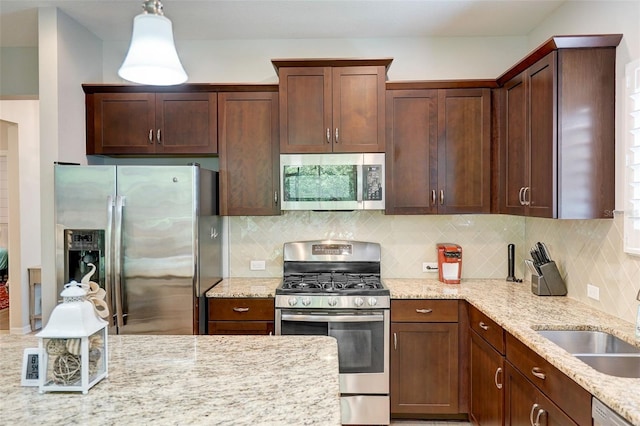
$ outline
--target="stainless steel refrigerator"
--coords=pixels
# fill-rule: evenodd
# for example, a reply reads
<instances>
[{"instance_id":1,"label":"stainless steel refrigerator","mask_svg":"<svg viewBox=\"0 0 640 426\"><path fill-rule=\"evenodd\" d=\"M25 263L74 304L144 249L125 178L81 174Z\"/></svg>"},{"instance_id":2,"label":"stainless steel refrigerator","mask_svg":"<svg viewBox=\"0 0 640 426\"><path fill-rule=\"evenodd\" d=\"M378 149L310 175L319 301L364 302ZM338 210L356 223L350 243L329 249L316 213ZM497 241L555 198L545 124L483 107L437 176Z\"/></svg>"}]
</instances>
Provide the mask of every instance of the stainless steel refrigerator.
<instances>
[{"instance_id":1,"label":"stainless steel refrigerator","mask_svg":"<svg viewBox=\"0 0 640 426\"><path fill-rule=\"evenodd\" d=\"M96 269L91 279L105 289L111 314L111 332L121 334L204 334L206 329L205 291L222 279L220 220L218 213L218 174L195 165L175 166L78 166L57 164L55 168L56 273L59 295L63 285L72 280L80 281L92 268L91 263Z\"/></svg>"}]
</instances>

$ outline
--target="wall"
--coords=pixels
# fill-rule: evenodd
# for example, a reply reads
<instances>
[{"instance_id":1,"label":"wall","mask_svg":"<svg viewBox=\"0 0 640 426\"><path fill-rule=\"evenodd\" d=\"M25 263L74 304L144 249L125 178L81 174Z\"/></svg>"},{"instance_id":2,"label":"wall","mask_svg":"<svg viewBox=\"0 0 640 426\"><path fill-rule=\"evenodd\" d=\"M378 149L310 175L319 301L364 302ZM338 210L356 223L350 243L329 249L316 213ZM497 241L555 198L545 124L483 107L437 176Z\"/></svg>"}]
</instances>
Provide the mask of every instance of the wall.
<instances>
[{"instance_id":1,"label":"wall","mask_svg":"<svg viewBox=\"0 0 640 426\"><path fill-rule=\"evenodd\" d=\"M45 323L58 298L55 280L55 237L54 228L53 165L54 161L74 162L86 164L85 145L84 96L81 86L83 82L100 80L102 69L102 45L99 39L64 13L55 8L50 7L39 9L38 21L39 45L40 129L41 148L40 157L41 187L40 186L42 243L42 283L43 319Z\"/></svg>"},{"instance_id":2,"label":"wall","mask_svg":"<svg viewBox=\"0 0 640 426\"><path fill-rule=\"evenodd\" d=\"M229 267L230 276L258 276L277 277L282 276L282 247L284 242L290 241L324 239L342 239L379 242L382 252L381 268L383 277L424 278L437 278L437 275L422 272L422 262L437 262L436 244L442 242L459 243L463 248L463 278L494 278L505 279L507 275L507 244L515 243L520 260L523 256L524 230L524 218L504 215L445 215L387 216L379 211L357 212L285 212L279 217L230 217L228 233L231 244ZM266 260L266 271L250 271L250 260ZM516 276L522 277L522 261L517 266Z\"/></svg>"},{"instance_id":3,"label":"wall","mask_svg":"<svg viewBox=\"0 0 640 426\"><path fill-rule=\"evenodd\" d=\"M530 48L554 34L607 33L624 33L623 38L617 50L616 77L616 207L615 220L565 220L527 219L525 227L527 248L537 241L546 241L558 263L568 285L568 295L600 310L611 313L630 322L634 322L638 304L635 297L640 289L640 258L623 253L623 222L624 148L625 121L624 116L624 76L625 64L640 56L640 2L636 1L617 2L567 2L562 6L530 35ZM587 297L587 284L592 284L600 288L600 300L596 301Z\"/></svg>"},{"instance_id":4,"label":"wall","mask_svg":"<svg viewBox=\"0 0 640 426\"><path fill-rule=\"evenodd\" d=\"M378 39L315 39L293 40L235 40L201 41L177 41L176 45L182 62L189 76L189 82L237 82L270 83L277 82L277 77L271 62L273 58L289 58L390 57L394 58L388 72L388 80L437 79L473 79L496 78L527 52L527 37L481 37L477 38L453 37L428 39L408 38ZM104 83L126 83L116 75L129 46L125 43L114 43L104 42Z\"/></svg>"},{"instance_id":5,"label":"wall","mask_svg":"<svg viewBox=\"0 0 640 426\"><path fill-rule=\"evenodd\" d=\"M0 97L3 99L23 99L27 98L32 99L36 99L38 95L38 51L37 47L2 47L0 50L0 56L2 59L0 62Z\"/></svg>"}]
</instances>

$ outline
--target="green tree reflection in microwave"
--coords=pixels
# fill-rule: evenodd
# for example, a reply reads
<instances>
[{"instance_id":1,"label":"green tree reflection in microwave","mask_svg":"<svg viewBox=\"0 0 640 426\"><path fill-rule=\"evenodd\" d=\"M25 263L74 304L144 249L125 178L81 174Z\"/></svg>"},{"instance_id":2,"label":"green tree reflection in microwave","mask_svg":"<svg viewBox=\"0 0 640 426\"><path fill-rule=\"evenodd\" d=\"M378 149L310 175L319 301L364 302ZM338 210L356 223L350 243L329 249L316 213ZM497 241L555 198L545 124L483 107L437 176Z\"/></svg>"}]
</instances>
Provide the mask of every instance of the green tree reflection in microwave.
<instances>
[{"instance_id":1,"label":"green tree reflection in microwave","mask_svg":"<svg viewBox=\"0 0 640 426\"><path fill-rule=\"evenodd\" d=\"M284 166L284 199L288 201L353 201L357 199L357 166L353 165L311 165L307 166Z\"/></svg>"}]
</instances>

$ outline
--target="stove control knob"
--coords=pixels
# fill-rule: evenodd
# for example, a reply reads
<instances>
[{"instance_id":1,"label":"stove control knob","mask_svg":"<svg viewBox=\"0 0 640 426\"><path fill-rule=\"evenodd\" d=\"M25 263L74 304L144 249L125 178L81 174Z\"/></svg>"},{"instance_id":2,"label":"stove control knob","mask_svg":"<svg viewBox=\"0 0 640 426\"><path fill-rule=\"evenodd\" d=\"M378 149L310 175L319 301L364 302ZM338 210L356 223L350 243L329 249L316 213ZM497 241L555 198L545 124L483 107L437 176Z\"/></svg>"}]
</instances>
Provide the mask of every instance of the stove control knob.
<instances>
[{"instance_id":1,"label":"stove control knob","mask_svg":"<svg viewBox=\"0 0 640 426\"><path fill-rule=\"evenodd\" d=\"M294 306L296 305L298 301L296 297L290 297L288 300L289 307L290 306Z\"/></svg>"},{"instance_id":2,"label":"stove control knob","mask_svg":"<svg viewBox=\"0 0 640 426\"><path fill-rule=\"evenodd\" d=\"M328 305L333 307L337 305L337 298L335 297L329 297L327 301Z\"/></svg>"},{"instance_id":3,"label":"stove control knob","mask_svg":"<svg viewBox=\"0 0 640 426\"><path fill-rule=\"evenodd\" d=\"M309 297L304 297L302 300L302 304L305 306L309 306L311 303L311 298Z\"/></svg>"},{"instance_id":4,"label":"stove control knob","mask_svg":"<svg viewBox=\"0 0 640 426\"><path fill-rule=\"evenodd\" d=\"M356 297L354 300L354 302L355 306L360 307L364 304L364 302L363 298L359 297Z\"/></svg>"},{"instance_id":5,"label":"stove control knob","mask_svg":"<svg viewBox=\"0 0 640 426\"><path fill-rule=\"evenodd\" d=\"M375 306L377 303L377 299L374 297L369 297L367 301L369 306Z\"/></svg>"}]
</instances>

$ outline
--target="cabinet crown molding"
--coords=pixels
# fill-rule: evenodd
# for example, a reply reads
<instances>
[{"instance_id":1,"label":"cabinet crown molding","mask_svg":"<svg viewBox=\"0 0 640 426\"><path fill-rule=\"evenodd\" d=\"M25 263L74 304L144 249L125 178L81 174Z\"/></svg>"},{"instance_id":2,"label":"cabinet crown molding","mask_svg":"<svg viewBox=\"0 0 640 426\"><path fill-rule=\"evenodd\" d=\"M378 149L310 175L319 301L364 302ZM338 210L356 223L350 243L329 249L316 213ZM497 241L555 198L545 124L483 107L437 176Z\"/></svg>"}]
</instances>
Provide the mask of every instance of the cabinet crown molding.
<instances>
[{"instance_id":1,"label":"cabinet crown molding","mask_svg":"<svg viewBox=\"0 0 640 426\"><path fill-rule=\"evenodd\" d=\"M363 66L384 66L386 72L394 58L378 58L376 59L360 58L287 58L285 59L272 59L271 61L277 74L279 73L279 68L284 67L340 67Z\"/></svg>"}]
</instances>

